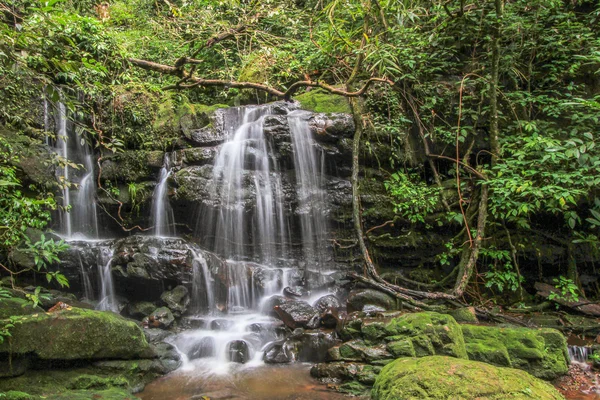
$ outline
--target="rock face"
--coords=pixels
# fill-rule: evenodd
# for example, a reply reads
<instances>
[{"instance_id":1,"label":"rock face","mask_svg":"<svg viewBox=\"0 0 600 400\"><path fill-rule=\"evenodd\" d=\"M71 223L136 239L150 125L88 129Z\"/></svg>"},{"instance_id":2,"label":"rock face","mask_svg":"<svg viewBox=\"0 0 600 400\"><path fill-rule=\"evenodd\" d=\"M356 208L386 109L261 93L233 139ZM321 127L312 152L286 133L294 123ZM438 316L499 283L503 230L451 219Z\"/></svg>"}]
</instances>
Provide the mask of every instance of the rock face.
<instances>
[{"instance_id":1,"label":"rock face","mask_svg":"<svg viewBox=\"0 0 600 400\"><path fill-rule=\"evenodd\" d=\"M180 316L185 313L190 302L189 291L185 286L179 285L174 288L173 290L164 292L161 296L161 299L166 305L175 315Z\"/></svg>"},{"instance_id":2,"label":"rock face","mask_svg":"<svg viewBox=\"0 0 600 400\"><path fill-rule=\"evenodd\" d=\"M552 329L505 328L486 326L463 325L462 330L469 359L480 361L499 366L517 368L522 369L539 378L550 380L565 374L568 370L569 358L565 338L559 331Z\"/></svg>"},{"instance_id":3,"label":"rock face","mask_svg":"<svg viewBox=\"0 0 600 400\"><path fill-rule=\"evenodd\" d=\"M52 313L41 313L23 317L20 323L11 328L11 341L4 341L0 346L0 355L10 353L18 355L33 354L41 360L73 360L145 358L149 347L142 330L132 321L127 320L111 312L103 312L73 308Z\"/></svg>"},{"instance_id":4,"label":"rock face","mask_svg":"<svg viewBox=\"0 0 600 400\"><path fill-rule=\"evenodd\" d=\"M504 399L523 399L556 400L563 399L562 395L551 385L523 371L509 368L501 368L479 362L441 356L432 356L421 358L402 358L392 362L383 368L376 379L372 394L373 400L420 399L447 399L451 398L499 400Z\"/></svg>"}]
</instances>

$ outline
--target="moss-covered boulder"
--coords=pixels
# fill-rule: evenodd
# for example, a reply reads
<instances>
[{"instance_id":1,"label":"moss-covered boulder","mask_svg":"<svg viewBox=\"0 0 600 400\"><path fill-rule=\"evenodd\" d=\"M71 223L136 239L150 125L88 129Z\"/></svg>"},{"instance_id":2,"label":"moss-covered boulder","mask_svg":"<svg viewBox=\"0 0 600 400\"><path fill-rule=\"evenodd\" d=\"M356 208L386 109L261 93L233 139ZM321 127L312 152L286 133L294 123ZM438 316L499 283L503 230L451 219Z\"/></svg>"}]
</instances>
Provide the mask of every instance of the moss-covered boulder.
<instances>
[{"instance_id":1,"label":"moss-covered boulder","mask_svg":"<svg viewBox=\"0 0 600 400\"><path fill-rule=\"evenodd\" d=\"M164 152L161 151L129 150L118 154L104 158L102 162L102 179L110 181L115 181L124 183L139 182L149 180L156 180L159 171L163 166Z\"/></svg>"},{"instance_id":2,"label":"moss-covered boulder","mask_svg":"<svg viewBox=\"0 0 600 400\"><path fill-rule=\"evenodd\" d=\"M541 329L515 328L469 325L463 325L462 329L467 351L470 359L484 362L500 366L522 369L539 378L550 380L565 374L568 369L568 352L565 338L559 331L552 329Z\"/></svg>"},{"instance_id":3,"label":"moss-covered boulder","mask_svg":"<svg viewBox=\"0 0 600 400\"><path fill-rule=\"evenodd\" d=\"M11 330L11 341L6 340L0 346L0 353L18 355L33 354L40 359L47 360L108 359L119 359L142 358L148 353L149 346L141 329L136 323L113 313L73 308L51 313L39 313L21 317ZM5 322L0 320L0 324Z\"/></svg>"},{"instance_id":4,"label":"moss-covered boulder","mask_svg":"<svg viewBox=\"0 0 600 400\"><path fill-rule=\"evenodd\" d=\"M35 314L35 313L44 312L44 310L38 306L34 307L31 302L20 298L10 297L12 298L0 298L0 319L4 319L13 316L17 316Z\"/></svg>"},{"instance_id":5,"label":"moss-covered boulder","mask_svg":"<svg viewBox=\"0 0 600 400\"><path fill-rule=\"evenodd\" d=\"M360 289L351 291L347 299L347 306L348 312L363 311L371 309L392 310L397 309L397 305L395 299L389 295L373 289Z\"/></svg>"},{"instance_id":6,"label":"moss-covered boulder","mask_svg":"<svg viewBox=\"0 0 600 400\"><path fill-rule=\"evenodd\" d=\"M398 355L413 355L413 351L418 358L431 355L444 355L461 358L467 358L467 353L460 325L449 315L433 312L409 313L393 319L383 328L389 351Z\"/></svg>"},{"instance_id":7,"label":"moss-covered boulder","mask_svg":"<svg viewBox=\"0 0 600 400\"><path fill-rule=\"evenodd\" d=\"M300 104L303 109L320 113L352 113L347 99L344 96L334 95L319 89L314 89L294 97Z\"/></svg>"},{"instance_id":8,"label":"moss-covered boulder","mask_svg":"<svg viewBox=\"0 0 600 400\"><path fill-rule=\"evenodd\" d=\"M523 371L509 368L502 368L479 362L442 356L432 356L421 358L400 358L384 367L376 379L372 394L373 400L428 399L478 399L482 400L521 399L554 400L563 399L562 395L551 385Z\"/></svg>"}]
</instances>

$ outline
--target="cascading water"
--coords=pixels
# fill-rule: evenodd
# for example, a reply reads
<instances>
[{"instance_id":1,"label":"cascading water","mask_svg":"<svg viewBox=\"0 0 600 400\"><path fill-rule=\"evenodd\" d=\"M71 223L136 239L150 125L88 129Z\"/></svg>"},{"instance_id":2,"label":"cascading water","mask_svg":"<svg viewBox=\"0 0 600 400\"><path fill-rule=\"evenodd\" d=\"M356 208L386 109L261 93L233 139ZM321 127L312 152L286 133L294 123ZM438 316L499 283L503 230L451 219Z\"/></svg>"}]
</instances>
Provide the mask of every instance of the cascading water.
<instances>
[{"instance_id":1,"label":"cascading water","mask_svg":"<svg viewBox=\"0 0 600 400\"><path fill-rule=\"evenodd\" d=\"M98 224L96 204L96 190L93 157L83 135L78 133L74 128L69 126L67 108L63 102L58 102L56 106L55 118L56 134L56 142L55 147L56 151L63 160L64 165L59 173L59 180L62 186L63 200L61 215L61 232L67 239L82 238L98 238ZM44 106L45 110L44 119L45 129L49 129L49 119L48 100L44 99ZM84 170L72 170L68 163L83 164ZM75 184L76 194L72 192L71 184ZM75 201L71 202L73 193Z\"/></svg>"},{"instance_id":2,"label":"cascading water","mask_svg":"<svg viewBox=\"0 0 600 400\"><path fill-rule=\"evenodd\" d=\"M119 312L118 303L116 298L112 275L111 265L113 258L113 250L108 247L102 247L100 250L100 256L98 259L98 270L100 293L99 302L96 309L104 311L108 311Z\"/></svg>"},{"instance_id":3,"label":"cascading water","mask_svg":"<svg viewBox=\"0 0 600 400\"><path fill-rule=\"evenodd\" d=\"M189 368L195 367L194 359L202 358L204 364L212 362L211 371L227 371L231 361L246 362L262 360L262 349L274 340L282 339L276 328L282 322L259 313L265 300L275 294L280 294L285 287L299 284L302 280L298 270L289 266L289 259L293 258L292 247L300 248L306 269L321 271L327 260L327 225L325 221L326 198L322 187L324 179L321 159L315 150L306 113L294 112L282 117L289 124L295 172L285 175L296 182L286 182L295 190L293 194L297 205L295 213L284 194L283 174L272 149L273 144L263 130L265 119L276 114L271 106L224 109L226 142L222 144L213 164L209 203L204 205L201 211L197 231L202 243L227 260L220 271L210 270L202 257L193 252L192 311L207 310L206 315L197 315L191 318L201 329L183 333L170 340L182 352ZM217 275L226 288L226 295L219 297L215 284ZM299 237L293 247L291 236ZM153 198L158 199L158 187Z\"/></svg>"},{"instance_id":4,"label":"cascading water","mask_svg":"<svg viewBox=\"0 0 600 400\"><path fill-rule=\"evenodd\" d=\"M160 172L158 183L153 193L151 210L152 214L152 223L154 227L154 235L164 237L175 236L174 213L169 203L168 194L168 180L171 174L171 164L169 154L165 154L163 166Z\"/></svg>"},{"instance_id":5,"label":"cascading water","mask_svg":"<svg viewBox=\"0 0 600 400\"><path fill-rule=\"evenodd\" d=\"M288 114L288 121L292 138L297 191L298 208L296 213L300 215L300 222L302 233L302 244L305 261L308 269L316 267L317 271L321 270L326 261L327 244L327 221L325 213L326 205L325 192L323 188L324 177L323 172L323 153L319 157L312 144L311 133L307 118L311 115L307 112L298 110Z\"/></svg>"}]
</instances>

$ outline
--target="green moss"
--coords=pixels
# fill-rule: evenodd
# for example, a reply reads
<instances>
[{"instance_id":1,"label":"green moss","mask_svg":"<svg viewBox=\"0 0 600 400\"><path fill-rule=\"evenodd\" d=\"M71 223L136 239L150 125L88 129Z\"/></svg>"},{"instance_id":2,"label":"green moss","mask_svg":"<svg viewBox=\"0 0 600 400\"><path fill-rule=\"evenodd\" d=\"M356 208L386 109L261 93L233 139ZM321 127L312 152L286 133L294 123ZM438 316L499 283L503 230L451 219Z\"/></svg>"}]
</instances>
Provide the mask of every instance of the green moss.
<instances>
[{"instance_id":1,"label":"green moss","mask_svg":"<svg viewBox=\"0 0 600 400\"><path fill-rule=\"evenodd\" d=\"M139 357L147 352L148 344L142 331L137 324L111 312L104 312L75 308L52 313L43 313L20 317L20 322L11 329L12 336L10 341L4 341L0 346L0 353L26 354L33 353L41 359L54 360L95 359L118 358L123 359Z\"/></svg>"},{"instance_id":2,"label":"green moss","mask_svg":"<svg viewBox=\"0 0 600 400\"><path fill-rule=\"evenodd\" d=\"M368 394L370 390L368 387L356 381L352 381L343 384L338 387L338 392L346 393L355 396L362 396Z\"/></svg>"},{"instance_id":3,"label":"green moss","mask_svg":"<svg viewBox=\"0 0 600 400\"><path fill-rule=\"evenodd\" d=\"M44 398L48 400L88 400L92 399L97 400L134 400L139 399L126 390L115 388L103 390L87 390L69 391L62 393L53 394Z\"/></svg>"},{"instance_id":4,"label":"green moss","mask_svg":"<svg viewBox=\"0 0 600 400\"><path fill-rule=\"evenodd\" d=\"M507 368L502 368L479 362L441 356L433 356L421 358L401 358L389 364L383 368L376 381L372 393L372 399L377 400L414 399L477 399L486 400L515 399L559 400L564 398L555 388L523 371Z\"/></svg>"},{"instance_id":5,"label":"green moss","mask_svg":"<svg viewBox=\"0 0 600 400\"><path fill-rule=\"evenodd\" d=\"M101 390L107 389L113 387L128 387L128 381L123 377L102 377L94 375L85 374L75 377L67 386L67 388L77 390L88 390L92 389L96 390L100 389Z\"/></svg>"},{"instance_id":6,"label":"green moss","mask_svg":"<svg viewBox=\"0 0 600 400\"><path fill-rule=\"evenodd\" d=\"M4 319L13 316L27 315L42 312L43 314L44 310L37 306L33 308L32 303L26 300L19 298L11 297L13 298L0 298L0 319Z\"/></svg>"},{"instance_id":7,"label":"green moss","mask_svg":"<svg viewBox=\"0 0 600 400\"><path fill-rule=\"evenodd\" d=\"M5 400L32 400L35 398L34 397L26 393L19 391L9 391L4 393L0 393L0 399Z\"/></svg>"},{"instance_id":8,"label":"green moss","mask_svg":"<svg viewBox=\"0 0 600 400\"><path fill-rule=\"evenodd\" d=\"M452 316L457 322L462 323L477 323L478 321L476 316L475 311L472 307L465 307L454 310L447 313Z\"/></svg>"},{"instance_id":9,"label":"green moss","mask_svg":"<svg viewBox=\"0 0 600 400\"><path fill-rule=\"evenodd\" d=\"M295 97L295 100L299 101L302 108L308 110L320 113L352 113L347 99L345 97L331 94L319 89L315 89L304 93Z\"/></svg>"},{"instance_id":10,"label":"green moss","mask_svg":"<svg viewBox=\"0 0 600 400\"><path fill-rule=\"evenodd\" d=\"M413 342L409 339L404 340L394 341L387 343L387 350L394 356L398 358L401 357L416 357L415 349L413 346Z\"/></svg>"},{"instance_id":11,"label":"green moss","mask_svg":"<svg viewBox=\"0 0 600 400\"><path fill-rule=\"evenodd\" d=\"M470 359L486 362L496 365L513 367L525 370L537 377L544 379L553 379L566 373L568 369L568 356L565 338L560 332L552 329L545 329L539 330L524 328L507 328L470 325L463 325L462 330Z\"/></svg>"},{"instance_id":12,"label":"green moss","mask_svg":"<svg viewBox=\"0 0 600 400\"><path fill-rule=\"evenodd\" d=\"M407 314L392 320L385 327L385 331L388 337L387 341L397 341L406 339L410 339L412 343L417 356L422 356L434 354L445 355L462 358L467 358L467 354L461 329L454 319L449 315L432 312L423 312L417 313Z\"/></svg>"},{"instance_id":13,"label":"green moss","mask_svg":"<svg viewBox=\"0 0 600 400\"><path fill-rule=\"evenodd\" d=\"M342 344L339 348L339 352L342 359L350 361L357 361L363 359L363 352L366 348L365 343L361 340L353 340Z\"/></svg>"},{"instance_id":14,"label":"green moss","mask_svg":"<svg viewBox=\"0 0 600 400\"><path fill-rule=\"evenodd\" d=\"M377 322L364 323L361 328L361 332L363 336L366 340L370 342L374 342L378 341L383 338L386 334L384 328L385 323L377 321Z\"/></svg>"}]
</instances>

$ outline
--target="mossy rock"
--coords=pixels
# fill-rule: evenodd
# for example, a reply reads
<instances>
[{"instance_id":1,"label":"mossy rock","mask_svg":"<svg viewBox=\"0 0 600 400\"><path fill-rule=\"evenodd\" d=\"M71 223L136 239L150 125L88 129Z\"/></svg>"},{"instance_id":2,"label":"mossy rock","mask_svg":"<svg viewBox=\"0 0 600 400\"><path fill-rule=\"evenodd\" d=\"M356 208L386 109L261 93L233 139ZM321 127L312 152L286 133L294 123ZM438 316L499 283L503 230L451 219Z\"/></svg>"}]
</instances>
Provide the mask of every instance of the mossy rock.
<instances>
[{"instance_id":1,"label":"mossy rock","mask_svg":"<svg viewBox=\"0 0 600 400\"><path fill-rule=\"evenodd\" d=\"M523 371L515 369L498 367L479 362L443 356L432 356L420 358L400 358L384 367L377 378L372 393L373 400L422 399L478 399L482 400L521 399L554 400L564 399L562 395L551 385Z\"/></svg>"},{"instance_id":2,"label":"mossy rock","mask_svg":"<svg viewBox=\"0 0 600 400\"><path fill-rule=\"evenodd\" d=\"M119 359L142 358L147 354L149 346L141 329L136 323L113 313L73 308L52 313L41 313L20 317L18 322L11 330L11 340L0 343L0 353L11 353L17 355L31 353L44 360L108 359Z\"/></svg>"},{"instance_id":3,"label":"mossy rock","mask_svg":"<svg viewBox=\"0 0 600 400\"><path fill-rule=\"evenodd\" d=\"M407 314L393 319L385 326L386 340L390 342L405 340L410 340L415 351L417 357L432 355L446 355L461 358L467 358L467 353L460 325L449 315L432 312L422 312Z\"/></svg>"},{"instance_id":4,"label":"mossy rock","mask_svg":"<svg viewBox=\"0 0 600 400\"><path fill-rule=\"evenodd\" d=\"M4 319L13 316L17 316L28 315L42 312L43 314L44 310L38 306L34 307L31 302L20 298L10 297L12 298L0 298L0 319Z\"/></svg>"},{"instance_id":5,"label":"mossy rock","mask_svg":"<svg viewBox=\"0 0 600 400\"><path fill-rule=\"evenodd\" d=\"M160 151L128 150L113 156L106 157L102 162L102 180L115 181L124 183L139 182L153 180L157 177L159 171L163 164L164 152Z\"/></svg>"},{"instance_id":6,"label":"mossy rock","mask_svg":"<svg viewBox=\"0 0 600 400\"><path fill-rule=\"evenodd\" d=\"M320 113L351 113L351 109L347 99L344 96L334 95L319 89L314 89L294 97L300 104L302 109Z\"/></svg>"},{"instance_id":7,"label":"mossy rock","mask_svg":"<svg viewBox=\"0 0 600 400\"><path fill-rule=\"evenodd\" d=\"M0 399L5 400L32 400L36 398L24 392L18 391L7 391L9 392L1 393L0 395Z\"/></svg>"},{"instance_id":8,"label":"mossy rock","mask_svg":"<svg viewBox=\"0 0 600 400\"><path fill-rule=\"evenodd\" d=\"M0 129L0 137L6 140L11 145L11 154L16 157L12 159L13 165L19 169L24 175L20 177L24 180L23 188L28 186L24 183L33 183L46 188L51 188L56 185L56 179L55 172L52 161L53 153L48 150L47 146L43 145L41 139L37 140L21 133L4 128Z\"/></svg>"},{"instance_id":9,"label":"mossy rock","mask_svg":"<svg viewBox=\"0 0 600 400\"><path fill-rule=\"evenodd\" d=\"M565 337L558 331L553 329L512 328L469 325L463 325L462 329L467 351L470 359L489 363L500 366L507 366L524 370L539 378L550 380L565 374L568 369L568 354Z\"/></svg>"},{"instance_id":10,"label":"mossy rock","mask_svg":"<svg viewBox=\"0 0 600 400\"><path fill-rule=\"evenodd\" d=\"M477 323L478 321L475 311L473 307L462 307L464 308L459 308L448 312L448 314L452 316L457 322L462 323Z\"/></svg>"}]
</instances>

